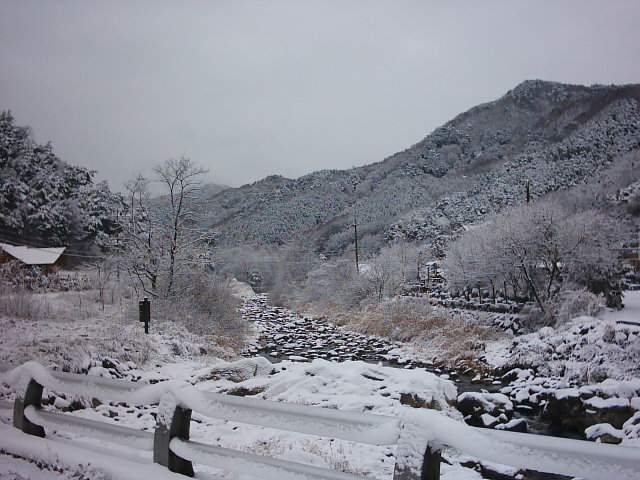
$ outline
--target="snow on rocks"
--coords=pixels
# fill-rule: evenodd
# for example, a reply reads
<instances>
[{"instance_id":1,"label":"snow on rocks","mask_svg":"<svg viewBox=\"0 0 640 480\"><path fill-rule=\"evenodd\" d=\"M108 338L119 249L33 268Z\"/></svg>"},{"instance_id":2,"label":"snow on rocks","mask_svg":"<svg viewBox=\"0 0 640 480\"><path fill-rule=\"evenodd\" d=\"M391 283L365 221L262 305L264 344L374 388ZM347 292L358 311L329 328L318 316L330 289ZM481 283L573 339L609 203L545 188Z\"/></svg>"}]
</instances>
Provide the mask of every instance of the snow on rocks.
<instances>
[{"instance_id":1,"label":"snow on rocks","mask_svg":"<svg viewBox=\"0 0 640 480\"><path fill-rule=\"evenodd\" d=\"M457 392L454 384L435 375L424 371L399 369L369 364L361 361L331 362L321 359L316 359L309 363L290 362L286 361L277 365L277 372L266 379L262 378L251 379L237 385L251 389L257 382L265 389L259 396L265 399L313 405L346 410L370 411L381 414L396 414L402 404L412 407L430 408L443 411L453 416L460 417L451 406L455 403Z\"/></svg>"},{"instance_id":2,"label":"snow on rocks","mask_svg":"<svg viewBox=\"0 0 640 480\"><path fill-rule=\"evenodd\" d=\"M587 439L604 443L609 443L616 444L621 443L624 438L624 433L619 429L614 428L613 426L607 423L601 423L599 424L593 425L585 429L585 435Z\"/></svg>"},{"instance_id":3,"label":"snow on rocks","mask_svg":"<svg viewBox=\"0 0 640 480\"><path fill-rule=\"evenodd\" d=\"M251 358L245 358L231 362L221 361L213 366L204 368L194 373L191 377L192 383L202 382L208 380L216 380L225 379L235 383L241 382L253 377L267 375L273 371L273 365L266 358L260 357L253 357Z\"/></svg>"},{"instance_id":4,"label":"snow on rocks","mask_svg":"<svg viewBox=\"0 0 640 480\"><path fill-rule=\"evenodd\" d=\"M595 384L575 386L560 377L536 377L531 369L514 369L503 376L512 382L499 391L508 396L516 405L515 410L528 409L530 413L539 414L541 419L549 423L553 431L558 432L570 431L581 435L589 427L598 424L610 424L617 429L621 429L623 425L640 407L640 379L618 381L610 379Z\"/></svg>"},{"instance_id":5,"label":"snow on rocks","mask_svg":"<svg viewBox=\"0 0 640 480\"><path fill-rule=\"evenodd\" d=\"M509 397L501 393L491 393L465 392L458 396L457 401L457 408L464 416L466 422L470 425L491 428L500 424L507 424L513 414L513 404L509 399Z\"/></svg>"},{"instance_id":6,"label":"snow on rocks","mask_svg":"<svg viewBox=\"0 0 640 480\"><path fill-rule=\"evenodd\" d=\"M618 324L612 319L605 320L591 317L578 317L557 328L545 327L536 332L518 337L513 340L506 353L499 358L487 358L487 361L493 361L493 367L504 369L526 366L533 367L538 375L547 377L560 376L569 381L594 383L609 378L621 380L640 376L640 330L634 326L623 324Z\"/></svg>"},{"instance_id":7,"label":"snow on rocks","mask_svg":"<svg viewBox=\"0 0 640 480\"><path fill-rule=\"evenodd\" d=\"M259 342L248 346L245 353L252 356L259 352L274 358L288 359L302 362L320 358L330 359L334 361L359 360L379 361L388 360L387 354L396 347L395 343L342 329L329 323L324 319L300 315L283 308L268 305L264 294L246 299L241 309L244 318L255 325L261 335Z\"/></svg>"},{"instance_id":8,"label":"snow on rocks","mask_svg":"<svg viewBox=\"0 0 640 480\"><path fill-rule=\"evenodd\" d=\"M636 411L634 415L625 422L622 428L622 431L624 435L623 443L626 445L632 445L640 447L640 412Z\"/></svg>"}]
</instances>

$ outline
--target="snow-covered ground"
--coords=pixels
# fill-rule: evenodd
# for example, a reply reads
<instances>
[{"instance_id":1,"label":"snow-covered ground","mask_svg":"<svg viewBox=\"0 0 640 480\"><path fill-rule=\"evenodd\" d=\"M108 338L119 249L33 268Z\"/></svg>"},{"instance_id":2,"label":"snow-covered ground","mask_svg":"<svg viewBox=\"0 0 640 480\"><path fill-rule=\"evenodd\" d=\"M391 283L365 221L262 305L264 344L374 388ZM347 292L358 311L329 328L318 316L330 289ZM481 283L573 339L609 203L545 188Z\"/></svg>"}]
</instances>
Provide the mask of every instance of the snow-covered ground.
<instances>
[{"instance_id":1,"label":"snow-covered ground","mask_svg":"<svg viewBox=\"0 0 640 480\"><path fill-rule=\"evenodd\" d=\"M624 307L621 311L608 309L600 315L601 319L640 325L640 291L625 291L623 299Z\"/></svg>"},{"instance_id":2,"label":"snow-covered ground","mask_svg":"<svg viewBox=\"0 0 640 480\"><path fill-rule=\"evenodd\" d=\"M454 382L420 368L410 369L394 368L341 358L341 364L317 358L310 362L288 361L272 364L260 356L231 362L219 358L229 354L210 344L208 339L193 336L174 324L152 325L152 335L145 336L139 323L130 319L127 309L112 305L104 310L85 305L85 313L73 310L80 300L72 294L44 294L54 313L47 320L22 320L0 317L0 362L16 364L33 358L48 366L100 376L117 377L148 383L170 380L186 381L202 391L251 396L276 401L398 416L417 407L433 409L462 424L462 416L454 407L458 393ZM509 360L531 367L510 373L510 385L502 390L501 403L528 404L533 408L577 394L588 409L604 412L599 418L604 420L586 432L592 438L616 437L627 445L638 445L640 434L640 388L637 357L640 328L625 324L616 324L615 320L633 315L623 311L624 317L608 312L599 318L579 318L562 327L516 337L516 343L506 342L490 345L485 357L497 366L510 368ZM214 419L194 413L190 436L201 442L381 479L391 478L395 460L393 447L378 447ZM135 406L115 402L98 404L76 399L63 393L46 391L44 407L77 416L152 432L156 424L157 406ZM40 464L6 456L0 457L0 478L84 478L70 470L54 472L51 462ZM443 478L450 480L479 480L482 475L460 464L470 459L448 451L449 465L443 464ZM623 426L608 418L607 408L623 408L630 416ZM16 395L11 387L1 386L0 397L10 401ZM0 417L5 424L9 423L10 411L4 411ZM250 293L240 285L237 290L243 297ZM598 375L607 375L611 379L601 384ZM508 472L509 468L493 465L494 470ZM95 440L82 439L90 445Z\"/></svg>"}]
</instances>

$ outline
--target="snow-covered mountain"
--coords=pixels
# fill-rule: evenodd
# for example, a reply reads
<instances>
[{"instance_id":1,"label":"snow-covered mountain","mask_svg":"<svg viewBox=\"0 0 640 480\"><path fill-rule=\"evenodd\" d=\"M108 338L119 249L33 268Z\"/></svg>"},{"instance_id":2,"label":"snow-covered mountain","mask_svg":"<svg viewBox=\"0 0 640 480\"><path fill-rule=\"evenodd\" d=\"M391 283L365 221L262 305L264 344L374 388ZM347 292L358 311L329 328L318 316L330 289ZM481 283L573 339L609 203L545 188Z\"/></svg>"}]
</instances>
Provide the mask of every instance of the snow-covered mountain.
<instances>
[{"instance_id":1,"label":"snow-covered mountain","mask_svg":"<svg viewBox=\"0 0 640 480\"><path fill-rule=\"evenodd\" d=\"M610 86L595 85L590 87L534 80L524 82L495 101L477 106L451 120L411 147L380 162L348 170L323 170L295 179L271 176L252 184L223 191L209 197L208 224L217 231L218 242L223 245L241 242L271 244L281 244L301 234L323 251L341 250L351 242L354 198L357 198L358 222L364 248L378 244L385 238L431 239L457 230L464 224L477 222L490 213L523 201L526 181L530 180L532 196L537 196L576 185L607 169L628 152L640 150L640 85Z\"/></svg>"}]
</instances>

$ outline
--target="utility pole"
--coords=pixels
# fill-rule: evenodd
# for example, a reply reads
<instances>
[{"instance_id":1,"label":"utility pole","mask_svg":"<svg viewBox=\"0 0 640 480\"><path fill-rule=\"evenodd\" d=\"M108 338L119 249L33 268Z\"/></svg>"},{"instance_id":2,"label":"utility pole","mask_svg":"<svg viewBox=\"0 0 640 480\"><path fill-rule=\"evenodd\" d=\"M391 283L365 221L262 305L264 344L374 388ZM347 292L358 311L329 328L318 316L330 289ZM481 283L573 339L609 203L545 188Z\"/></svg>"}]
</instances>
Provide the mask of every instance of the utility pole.
<instances>
[{"instance_id":1,"label":"utility pole","mask_svg":"<svg viewBox=\"0 0 640 480\"><path fill-rule=\"evenodd\" d=\"M356 270L358 274L360 273L359 264L358 240L357 227L357 199L356 194L357 182L354 178L353 183L354 203L353 207L354 211L354 221L353 225L354 229L355 256L355 260Z\"/></svg>"},{"instance_id":2,"label":"utility pole","mask_svg":"<svg viewBox=\"0 0 640 480\"><path fill-rule=\"evenodd\" d=\"M526 181L526 204L529 204L530 202L530 182L528 178Z\"/></svg>"}]
</instances>

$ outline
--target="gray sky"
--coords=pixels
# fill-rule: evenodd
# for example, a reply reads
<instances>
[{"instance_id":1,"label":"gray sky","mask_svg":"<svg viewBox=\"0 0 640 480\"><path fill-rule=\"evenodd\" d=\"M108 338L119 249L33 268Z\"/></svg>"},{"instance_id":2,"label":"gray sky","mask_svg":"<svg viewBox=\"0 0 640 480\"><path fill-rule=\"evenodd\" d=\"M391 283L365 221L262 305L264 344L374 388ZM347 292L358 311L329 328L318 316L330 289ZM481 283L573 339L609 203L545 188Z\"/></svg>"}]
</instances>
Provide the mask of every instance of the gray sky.
<instances>
[{"instance_id":1,"label":"gray sky","mask_svg":"<svg viewBox=\"0 0 640 480\"><path fill-rule=\"evenodd\" d=\"M422 139L431 130L467 108L498 97L524 79L538 78L574 83L640 83L640 2L636 0L452 1L303 0L115 1L61 1L1 0L0 5L0 109L11 109L19 123L31 125L38 142L52 140L56 152L66 161L95 169L117 189L136 172L148 173L152 165L172 156L187 155L211 170L209 180L238 186L274 173L295 177L322 168L343 168L375 162Z\"/></svg>"}]
</instances>

